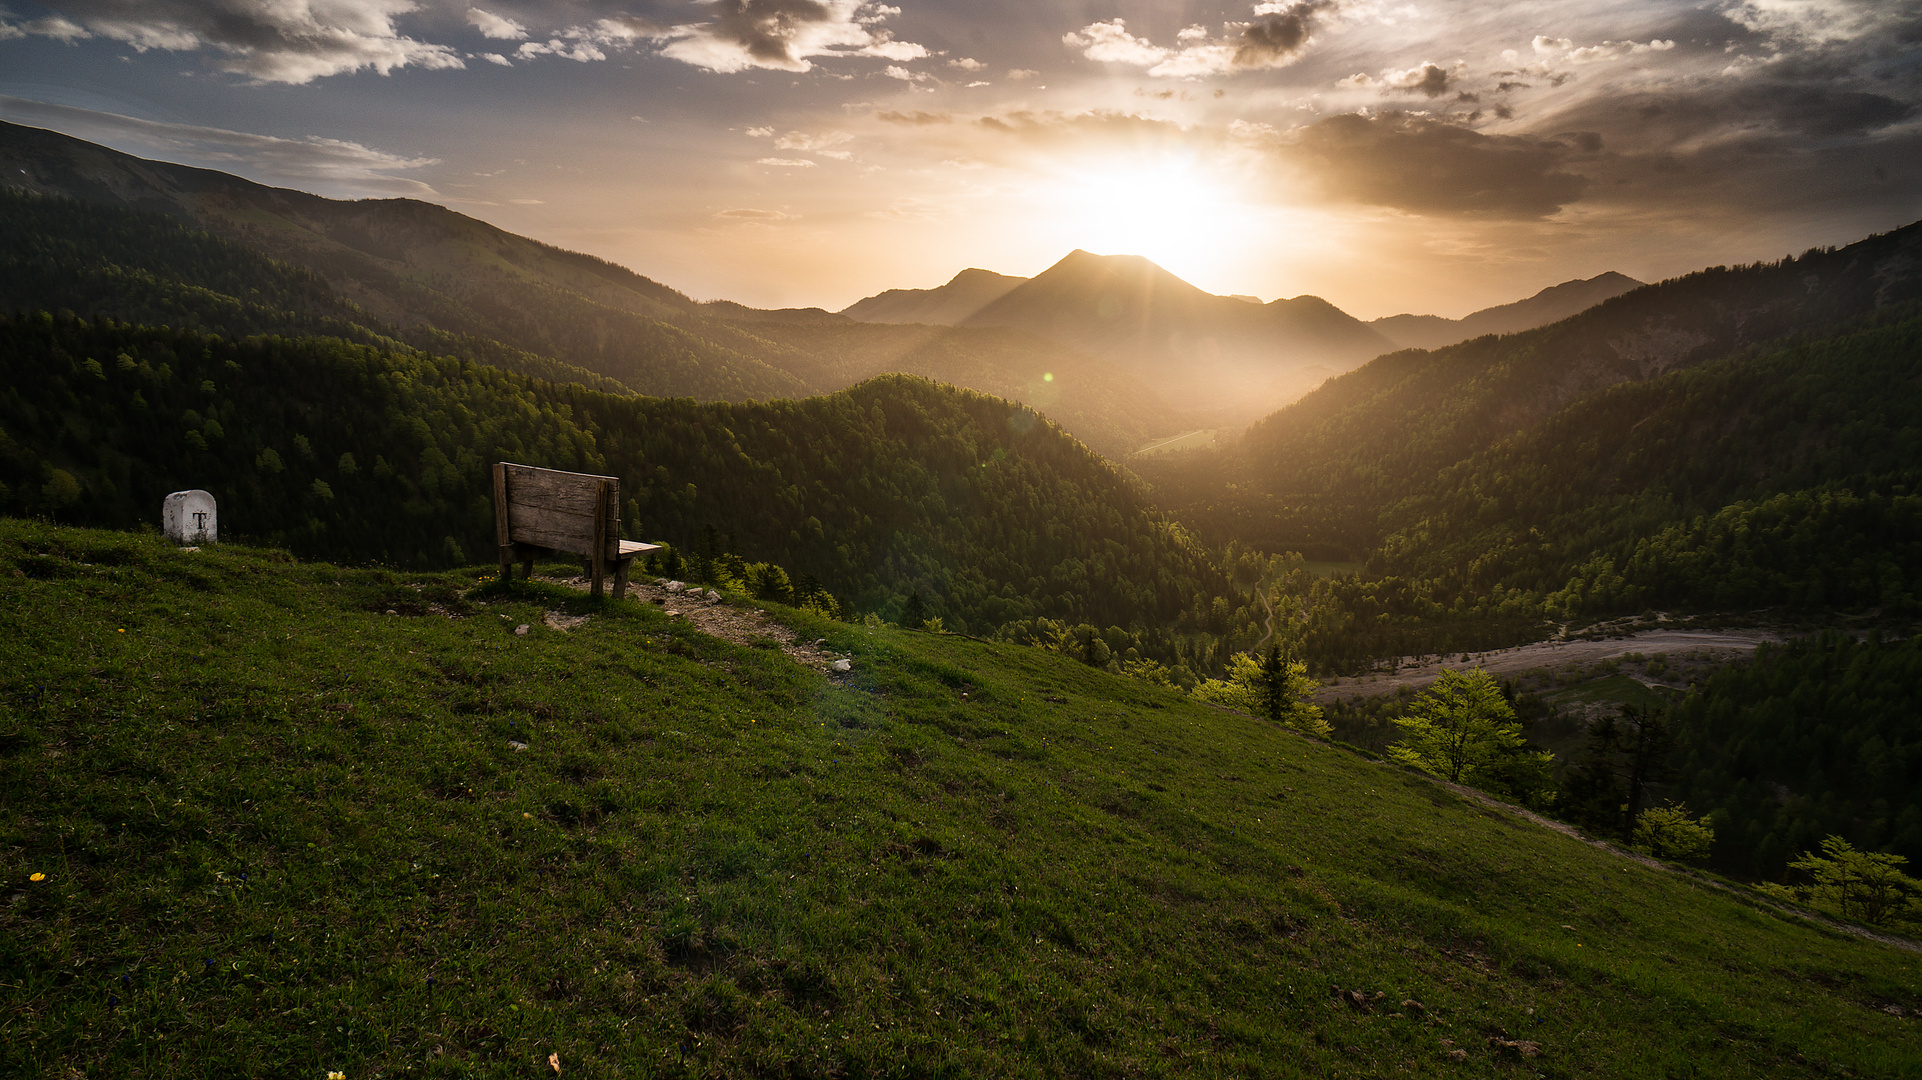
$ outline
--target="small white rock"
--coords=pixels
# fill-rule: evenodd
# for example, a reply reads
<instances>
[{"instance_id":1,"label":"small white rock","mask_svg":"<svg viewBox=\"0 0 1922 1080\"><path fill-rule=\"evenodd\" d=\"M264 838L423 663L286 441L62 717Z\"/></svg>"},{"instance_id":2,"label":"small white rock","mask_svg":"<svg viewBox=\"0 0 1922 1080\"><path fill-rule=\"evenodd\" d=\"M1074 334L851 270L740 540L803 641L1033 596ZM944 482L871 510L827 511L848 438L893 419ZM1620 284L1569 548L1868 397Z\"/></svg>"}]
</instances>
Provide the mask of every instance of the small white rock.
<instances>
[{"instance_id":1,"label":"small white rock","mask_svg":"<svg viewBox=\"0 0 1922 1080\"><path fill-rule=\"evenodd\" d=\"M526 636L530 631L530 626L527 624L521 624L516 627L514 633L518 636Z\"/></svg>"},{"instance_id":2,"label":"small white rock","mask_svg":"<svg viewBox=\"0 0 1922 1080\"><path fill-rule=\"evenodd\" d=\"M519 741L509 740L507 744L511 749L517 752L528 750L528 744Z\"/></svg>"},{"instance_id":3,"label":"small white rock","mask_svg":"<svg viewBox=\"0 0 1922 1080\"><path fill-rule=\"evenodd\" d=\"M683 582L678 581L668 581L664 587L668 593L679 593L683 591L685 587Z\"/></svg>"},{"instance_id":4,"label":"small white rock","mask_svg":"<svg viewBox=\"0 0 1922 1080\"><path fill-rule=\"evenodd\" d=\"M710 589L705 594L709 603L718 603L722 601L722 596L718 591Z\"/></svg>"},{"instance_id":5,"label":"small white rock","mask_svg":"<svg viewBox=\"0 0 1922 1080\"><path fill-rule=\"evenodd\" d=\"M831 666L832 670L836 672L847 672L851 670L851 661L847 659L840 659L834 661Z\"/></svg>"}]
</instances>

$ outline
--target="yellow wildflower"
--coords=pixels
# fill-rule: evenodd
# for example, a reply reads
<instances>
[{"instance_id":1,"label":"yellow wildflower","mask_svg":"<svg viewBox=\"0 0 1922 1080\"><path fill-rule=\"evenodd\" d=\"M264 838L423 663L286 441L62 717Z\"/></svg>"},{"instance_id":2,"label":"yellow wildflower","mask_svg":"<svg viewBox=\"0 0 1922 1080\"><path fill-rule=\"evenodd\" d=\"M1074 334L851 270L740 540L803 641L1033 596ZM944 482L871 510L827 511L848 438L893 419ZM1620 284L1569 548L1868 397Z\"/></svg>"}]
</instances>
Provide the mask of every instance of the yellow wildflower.
<instances>
[{"instance_id":1,"label":"yellow wildflower","mask_svg":"<svg viewBox=\"0 0 1922 1080\"><path fill-rule=\"evenodd\" d=\"M47 875L43 872L36 872L31 874L29 880L33 882L38 882L46 880Z\"/></svg>"}]
</instances>

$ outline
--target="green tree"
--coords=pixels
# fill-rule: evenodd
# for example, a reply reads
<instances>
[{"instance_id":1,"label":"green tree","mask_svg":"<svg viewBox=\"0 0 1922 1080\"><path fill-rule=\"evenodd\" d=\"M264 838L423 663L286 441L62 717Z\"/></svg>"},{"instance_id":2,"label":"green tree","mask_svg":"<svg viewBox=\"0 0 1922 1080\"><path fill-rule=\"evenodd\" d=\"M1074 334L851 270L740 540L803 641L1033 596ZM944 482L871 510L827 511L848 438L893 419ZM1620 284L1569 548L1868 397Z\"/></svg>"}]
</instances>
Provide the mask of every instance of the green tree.
<instances>
[{"instance_id":1,"label":"green tree","mask_svg":"<svg viewBox=\"0 0 1922 1080\"><path fill-rule=\"evenodd\" d=\"M1634 829L1632 845L1635 849L1664 859L1706 859L1710 853L1715 836L1713 828L1704 820L1691 818L1685 807L1672 804L1651 808L1638 815Z\"/></svg>"},{"instance_id":2,"label":"green tree","mask_svg":"<svg viewBox=\"0 0 1922 1080\"><path fill-rule=\"evenodd\" d=\"M1323 716L1322 708L1308 700L1319 684L1309 677L1304 661L1283 656L1276 648L1266 660L1258 660L1247 653L1237 653L1229 657L1227 679L1207 679L1196 685L1192 693L1198 699L1252 713L1318 737L1329 735L1332 729Z\"/></svg>"},{"instance_id":3,"label":"green tree","mask_svg":"<svg viewBox=\"0 0 1922 1080\"><path fill-rule=\"evenodd\" d=\"M1788 864L1790 869L1808 874L1810 881L1798 886L1772 886L1767 891L1796 901L1832 907L1846 917L1879 924L1910 913L1922 893L1922 882L1901 872L1908 859L1889 853L1859 851L1841 836L1831 835L1822 840L1822 855L1811 853Z\"/></svg>"},{"instance_id":4,"label":"green tree","mask_svg":"<svg viewBox=\"0 0 1922 1080\"><path fill-rule=\"evenodd\" d=\"M1465 672L1445 669L1437 681L1412 701L1406 713L1394 721L1405 735L1388 749L1392 759L1452 781L1481 786L1489 785L1504 763L1529 754L1519 721L1495 680L1479 667Z\"/></svg>"}]
</instances>

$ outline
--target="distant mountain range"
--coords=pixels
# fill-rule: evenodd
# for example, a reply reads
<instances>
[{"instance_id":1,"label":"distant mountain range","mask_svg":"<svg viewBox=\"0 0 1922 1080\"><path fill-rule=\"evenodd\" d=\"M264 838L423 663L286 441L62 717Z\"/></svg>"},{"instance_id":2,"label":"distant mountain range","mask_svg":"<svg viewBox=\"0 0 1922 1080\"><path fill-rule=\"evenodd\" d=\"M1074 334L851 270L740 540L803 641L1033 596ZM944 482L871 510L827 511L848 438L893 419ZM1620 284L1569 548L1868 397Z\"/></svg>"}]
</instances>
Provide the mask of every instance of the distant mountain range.
<instances>
[{"instance_id":1,"label":"distant mountain range","mask_svg":"<svg viewBox=\"0 0 1922 1080\"><path fill-rule=\"evenodd\" d=\"M1316 296L1303 296L1264 304L1256 297L1211 295L1137 256L1101 256L1077 250L1032 280L971 267L936 289L893 289L858 301L839 314L862 322L1016 327L1119 363L1176 406L1221 425L1244 423L1290 402L1329 378L1395 348L1436 348L1482 335L1513 333L1552 323L1642 284L1617 272L1551 287L1527 299L1451 320L1435 316L1399 315L1363 323Z\"/></svg>"},{"instance_id":2,"label":"distant mountain range","mask_svg":"<svg viewBox=\"0 0 1922 1080\"><path fill-rule=\"evenodd\" d=\"M1548 288L1524 300L1480 310L1455 321L1432 315L1401 314L1373 320L1370 325L1403 348L1434 349L1491 334L1512 334L1544 326L1579 313L1602 302L1645 284L1636 279L1611 271L1586 280L1573 280Z\"/></svg>"},{"instance_id":3,"label":"distant mountain range","mask_svg":"<svg viewBox=\"0 0 1922 1080\"><path fill-rule=\"evenodd\" d=\"M763 311L726 301L703 303L620 266L521 237L442 207L407 199L343 201L260 185L228 174L138 158L50 131L0 122L0 186L93 206L161 216L315 274L271 316L258 309L238 323L230 310L207 325L224 333L324 333L394 339L436 355L457 355L544 378L654 396L736 401L794 398L833 392L887 371L916 374L1034 405L1096 450L1117 457L1184 422L1142 382L1096 356L1078 354L1056 342L1002 329L908 333L811 308ZM11 227L43 230L41 234L0 237L14 252L0 309L52 305L125 319L128 290L72 280L76 268L136 265L180 295L180 287L238 297L224 253L196 262L150 246L196 247L189 234L48 211L29 226L16 214ZM121 238L128 230L151 232L149 250L102 238L101 227ZM822 326L838 326L831 357L820 355ZM218 263L224 278L207 277Z\"/></svg>"}]
</instances>

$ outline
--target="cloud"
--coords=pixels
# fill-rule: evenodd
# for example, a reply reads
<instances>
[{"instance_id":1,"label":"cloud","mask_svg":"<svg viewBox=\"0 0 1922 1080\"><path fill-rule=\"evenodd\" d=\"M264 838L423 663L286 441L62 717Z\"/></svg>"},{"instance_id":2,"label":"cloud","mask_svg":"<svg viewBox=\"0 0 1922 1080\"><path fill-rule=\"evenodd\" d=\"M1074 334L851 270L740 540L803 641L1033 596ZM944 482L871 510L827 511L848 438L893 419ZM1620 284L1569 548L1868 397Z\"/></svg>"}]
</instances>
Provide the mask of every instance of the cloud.
<instances>
[{"instance_id":1,"label":"cloud","mask_svg":"<svg viewBox=\"0 0 1922 1080\"><path fill-rule=\"evenodd\" d=\"M188 163L234 171L238 165L258 178L311 186L317 181L363 194L434 196L436 191L422 181L390 174L438 164L438 159L406 157L387 153L354 142L310 136L298 140L200 126L162 122L0 95L0 115L14 121L76 132L83 138L124 145L131 142Z\"/></svg>"},{"instance_id":2,"label":"cloud","mask_svg":"<svg viewBox=\"0 0 1922 1080\"><path fill-rule=\"evenodd\" d=\"M758 126L746 129L745 134L751 137L760 138L772 137L775 129L770 126Z\"/></svg>"},{"instance_id":3,"label":"cloud","mask_svg":"<svg viewBox=\"0 0 1922 1080\"><path fill-rule=\"evenodd\" d=\"M1041 73L1037 70L1031 69L1011 69L1006 76L1010 81L1020 82L1039 77Z\"/></svg>"},{"instance_id":4,"label":"cloud","mask_svg":"<svg viewBox=\"0 0 1922 1080\"><path fill-rule=\"evenodd\" d=\"M902 62L927 57L930 51L918 44L897 41L877 24L900 9L854 0L713 0L711 20L674 26L660 34L663 55L711 71L728 73L757 68L802 72L812 70L811 57L853 56L876 57Z\"/></svg>"},{"instance_id":5,"label":"cloud","mask_svg":"<svg viewBox=\"0 0 1922 1080\"><path fill-rule=\"evenodd\" d=\"M485 38L497 40L524 40L527 36L527 28L519 22L476 8L470 8L467 13L467 21L481 32Z\"/></svg>"},{"instance_id":6,"label":"cloud","mask_svg":"<svg viewBox=\"0 0 1922 1080\"><path fill-rule=\"evenodd\" d=\"M970 72L977 72L985 69L987 65L980 61L970 58L963 57L947 60L948 66Z\"/></svg>"},{"instance_id":7,"label":"cloud","mask_svg":"<svg viewBox=\"0 0 1922 1080\"><path fill-rule=\"evenodd\" d=\"M888 110L875 113L876 118L884 122L917 126L952 123L952 115L944 113L937 114L924 111L900 111Z\"/></svg>"},{"instance_id":8,"label":"cloud","mask_svg":"<svg viewBox=\"0 0 1922 1080\"><path fill-rule=\"evenodd\" d=\"M829 131L817 135L796 131L790 131L775 140L776 149L813 153L826 157L843 160L853 157L850 151L835 149L852 140L853 136L844 131Z\"/></svg>"},{"instance_id":9,"label":"cloud","mask_svg":"<svg viewBox=\"0 0 1922 1080\"><path fill-rule=\"evenodd\" d=\"M812 168L816 166L816 162L806 159L801 159L770 157L757 159L756 164L767 166L802 168Z\"/></svg>"},{"instance_id":10,"label":"cloud","mask_svg":"<svg viewBox=\"0 0 1922 1080\"><path fill-rule=\"evenodd\" d=\"M1062 44L1082 51L1083 57L1099 62L1128 64L1145 67L1161 63L1171 53L1168 49L1154 46L1145 39L1138 39L1126 30L1124 19L1116 18L1110 21L1089 24L1079 31L1063 35Z\"/></svg>"},{"instance_id":11,"label":"cloud","mask_svg":"<svg viewBox=\"0 0 1922 1080\"><path fill-rule=\"evenodd\" d=\"M1269 3L1257 5L1256 18L1242 27L1235 41L1234 66L1238 68L1266 68L1281 67L1293 62L1308 45L1324 14L1334 10L1335 4L1328 0L1300 0L1290 4Z\"/></svg>"},{"instance_id":12,"label":"cloud","mask_svg":"<svg viewBox=\"0 0 1922 1080\"><path fill-rule=\"evenodd\" d=\"M266 82L303 84L322 77L368 69L384 74L408 66L444 70L465 66L453 48L404 36L395 26L396 17L415 11L415 0L220 0L45 0L55 14L21 26L27 32L68 39L91 35L129 44L136 50L212 51L217 69Z\"/></svg>"},{"instance_id":13,"label":"cloud","mask_svg":"<svg viewBox=\"0 0 1922 1080\"><path fill-rule=\"evenodd\" d=\"M597 42L584 34L572 40L553 38L546 42L525 41L516 51L515 55L524 59L534 59L546 54L583 63L606 60L607 55Z\"/></svg>"},{"instance_id":14,"label":"cloud","mask_svg":"<svg viewBox=\"0 0 1922 1080\"><path fill-rule=\"evenodd\" d=\"M20 30L27 34L49 37L71 44L81 39L87 39L93 36L84 27L65 18L56 15L33 20L21 25Z\"/></svg>"},{"instance_id":15,"label":"cloud","mask_svg":"<svg viewBox=\"0 0 1922 1080\"><path fill-rule=\"evenodd\" d=\"M1438 97L1450 90L1464 65L1458 61L1453 72L1428 61L1405 70L1388 69L1377 78L1360 72L1338 81L1337 85L1344 88L1379 88L1383 94L1404 93L1421 94L1431 99Z\"/></svg>"},{"instance_id":16,"label":"cloud","mask_svg":"<svg viewBox=\"0 0 1922 1080\"><path fill-rule=\"evenodd\" d=\"M1224 23L1222 39L1211 38L1206 28L1195 24L1177 32L1178 48L1159 47L1144 37L1136 37L1121 18L1092 23L1062 37L1063 44L1080 51L1086 59L1142 67L1153 77L1193 78L1242 70L1277 68L1291 64L1304 53L1323 21L1337 13L1337 0L1295 0L1289 3L1261 3L1254 6L1252 21Z\"/></svg>"},{"instance_id":17,"label":"cloud","mask_svg":"<svg viewBox=\"0 0 1922 1080\"><path fill-rule=\"evenodd\" d=\"M1454 124L1396 113L1373 116L1350 114L1329 117L1296 132L1281 152L1310 173L1332 197L1433 215L1528 219L1549 216L1580 197L1590 181L1561 168L1567 148L1558 141L1524 136L1490 136Z\"/></svg>"},{"instance_id":18,"label":"cloud","mask_svg":"<svg viewBox=\"0 0 1922 1080\"><path fill-rule=\"evenodd\" d=\"M715 218L726 220L763 223L798 219L798 216L783 211L752 208L729 208L714 213Z\"/></svg>"},{"instance_id":19,"label":"cloud","mask_svg":"<svg viewBox=\"0 0 1922 1080\"><path fill-rule=\"evenodd\" d=\"M500 66L513 67L512 61L505 56L497 53L486 53L484 54L479 54L478 58L486 62Z\"/></svg>"}]
</instances>

